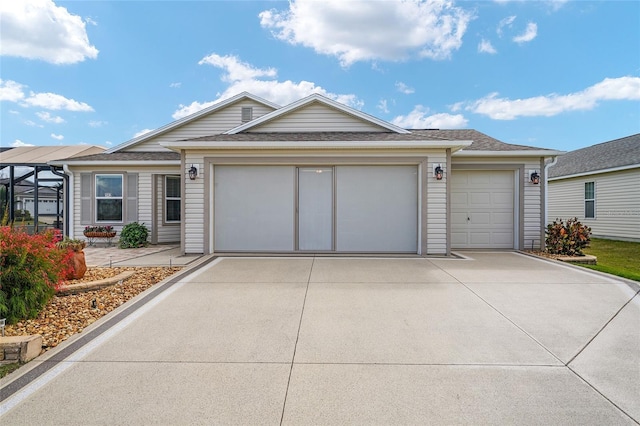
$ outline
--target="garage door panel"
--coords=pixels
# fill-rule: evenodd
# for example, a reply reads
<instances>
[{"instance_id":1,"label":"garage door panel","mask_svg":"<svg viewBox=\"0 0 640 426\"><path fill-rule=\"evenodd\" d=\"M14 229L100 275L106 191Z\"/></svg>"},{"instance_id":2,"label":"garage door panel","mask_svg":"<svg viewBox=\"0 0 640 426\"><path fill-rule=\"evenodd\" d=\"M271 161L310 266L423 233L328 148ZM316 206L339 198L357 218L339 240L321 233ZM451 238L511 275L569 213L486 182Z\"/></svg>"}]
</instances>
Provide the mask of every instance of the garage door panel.
<instances>
[{"instance_id":1,"label":"garage door panel","mask_svg":"<svg viewBox=\"0 0 640 426\"><path fill-rule=\"evenodd\" d=\"M337 166L336 171L336 247L337 251L356 252L417 252L417 166Z\"/></svg>"},{"instance_id":2,"label":"garage door panel","mask_svg":"<svg viewBox=\"0 0 640 426\"><path fill-rule=\"evenodd\" d=\"M468 197L470 201L469 204L472 207L486 207L491 205L491 192L474 192L470 193Z\"/></svg>"},{"instance_id":3,"label":"garage door panel","mask_svg":"<svg viewBox=\"0 0 640 426\"><path fill-rule=\"evenodd\" d=\"M290 251L294 249L294 200L295 176L293 167L285 166L216 166L214 174L214 238L215 250L222 251Z\"/></svg>"},{"instance_id":4,"label":"garage door panel","mask_svg":"<svg viewBox=\"0 0 640 426\"><path fill-rule=\"evenodd\" d=\"M514 174L510 171L462 171L454 170L452 182L452 225L451 240L452 248L514 248Z\"/></svg>"}]
</instances>

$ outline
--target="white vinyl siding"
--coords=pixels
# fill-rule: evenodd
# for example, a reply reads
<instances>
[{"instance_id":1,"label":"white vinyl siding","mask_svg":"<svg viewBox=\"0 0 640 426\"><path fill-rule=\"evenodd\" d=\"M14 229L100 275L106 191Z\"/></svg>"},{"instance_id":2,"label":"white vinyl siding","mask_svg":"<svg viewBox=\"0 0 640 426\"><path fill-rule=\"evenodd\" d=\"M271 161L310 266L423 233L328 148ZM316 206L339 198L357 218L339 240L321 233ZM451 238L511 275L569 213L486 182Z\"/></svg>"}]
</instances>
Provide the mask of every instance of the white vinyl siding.
<instances>
[{"instance_id":1,"label":"white vinyl siding","mask_svg":"<svg viewBox=\"0 0 640 426\"><path fill-rule=\"evenodd\" d=\"M247 107L252 108L253 118L257 118L274 110L269 107L248 99L246 99L216 111L209 115L205 116L139 144L127 148L126 151L170 151L158 144L161 142L175 142L175 141L219 134L238 126L242 124L242 108Z\"/></svg>"},{"instance_id":2,"label":"white vinyl siding","mask_svg":"<svg viewBox=\"0 0 640 426\"><path fill-rule=\"evenodd\" d=\"M295 168L291 166L216 166L214 173L215 189L214 206L215 251L294 251L294 212Z\"/></svg>"},{"instance_id":3,"label":"white vinyl siding","mask_svg":"<svg viewBox=\"0 0 640 426\"><path fill-rule=\"evenodd\" d=\"M447 248L447 188L446 183L449 178L450 167L446 163L447 158L445 153L442 154L429 156L426 173L426 178L422 185L426 185L427 208L426 219L426 229L421 230L427 234L427 254L446 254ZM442 180L436 180L433 175L433 164L441 164L445 172Z\"/></svg>"},{"instance_id":4,"label":"white vinyl siding","mask_svg":"<svg viewBox=\"0 0 640 426\"><path fill-rule=\"evenodd\" d=\"M543 184L533 184L530 180L530 170L536 170L540 171L540 161L535 162L531 161L526 163L525 162L523 175L519 178L523 180L523 186L524 190L523 203L524 210L523 215L523 236L524 240L519 243L524 249L538 249L544 246L542 224L543 217L542 202L542 194Z\"/></svg>"},{"instance_id":5,"label":"white vinyl siding","mask_svg":"<svg viewBox=\"0 0 640 426\"><path fill-rule=\"evenodd\" d=\"M336 170L336 250L340 252L417 252L418 183L417 166L338 166Z\"/></svg>"},{"instance_id":6,"label":"white vinyl siding","mask_svg":"<svg viewBox=\"0 0 640 426\"><path fill-rule=\"evenodd\" d=\"M153 235L154 227L157 227L159 242L180 242L180 225L170 225L168 235L163 231L162 216L158 219L155 213L158 209L153 205L154 189L152 176L156 174L179 174L179 167L151 167L135 166L136 173L122 172L123 166L112 167L110 168L104 167L94 174L123 174L125 178L125 186L126 190L124 195L126 203L125 212L126 218L132 218L140 223L144 223L150 231L150 235ZM73 189L73 229L69 231L72 238L84 238L83 231L85 226L97 224L94 220L93 204L95 201L92 194L95 189L93 167L79 167L74 170ZM82 220L83 211L82 182L88 176L89 188L89 211L91 215L89 221ZM119 223L107 223L113 225L119 236L123 226L131 220L128 219ZM156 197L162 200L160 191ZM128 167L130 171L134 167Z\"/></svg>"},{"instance_id":7,"label":"white vinyl siding","mask_svg":"<svg viewBox=\"0 0 640 426\"><path fill-rule=\"evenodd\" d=\"M549 182L548 211L548 217L550 222L557 218L565 220L569 218L576 217L584 224L591 227L593 236L600 237L640 240L640 168L622 171L605 173L567 179L554 179ZM585 182L595 182L595 219L585 218Z\"/></svg>"},{"instance_id":8,"label":"white vinyl siding","mask_svg":"<svg viewBox=\"0 0 640 426\"><path fill-rule=\"evenodd\" d=\"M280 117L272 122L268 122L248 129L249 132L310 132L321 131L325 132L334 131L347 131L351 132L360 131L368 131L379 132L388 130L358 118L318 103L314 103L289 113Z\"/></svg>"}]
</instances>

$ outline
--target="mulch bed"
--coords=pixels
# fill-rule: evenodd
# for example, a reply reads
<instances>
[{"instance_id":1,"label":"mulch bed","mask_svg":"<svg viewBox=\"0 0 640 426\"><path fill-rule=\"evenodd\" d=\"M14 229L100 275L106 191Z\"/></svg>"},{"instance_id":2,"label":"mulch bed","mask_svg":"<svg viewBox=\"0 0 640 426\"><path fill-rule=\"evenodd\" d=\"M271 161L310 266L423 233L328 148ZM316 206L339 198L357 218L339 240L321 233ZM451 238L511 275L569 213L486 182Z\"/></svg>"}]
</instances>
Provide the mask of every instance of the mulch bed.
<instances>
[{"instance_id":1,"label":"mulch bed","mask_svg":"<svg viewBox=\"0 0 640 426\"><path fill-rule=\"evenodd\" d=\"M116 284L101 289L73 295L57 295L47 304L37 318L6 326L5 335L12 336L40 334L43 338L43 352L56 346L73 335L81 332L85 328L103 316L109 313L140 293L182 269L181 267L97 267L88 269L83 279L66 281L63 285L68 285L94 281L115 276L124 271L135 271L134 275L120 284Z\"/></svg>"}]
</instances>

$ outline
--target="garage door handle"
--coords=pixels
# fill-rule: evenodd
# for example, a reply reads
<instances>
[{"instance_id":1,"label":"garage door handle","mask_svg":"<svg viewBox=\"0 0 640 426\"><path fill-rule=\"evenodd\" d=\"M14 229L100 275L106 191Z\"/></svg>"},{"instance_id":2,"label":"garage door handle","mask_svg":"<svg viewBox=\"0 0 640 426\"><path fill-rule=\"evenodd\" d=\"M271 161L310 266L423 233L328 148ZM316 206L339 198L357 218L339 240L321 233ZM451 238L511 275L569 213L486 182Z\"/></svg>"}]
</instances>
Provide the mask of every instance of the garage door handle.
<instances>
[{"instance_id":1,"label":"garage door handle","mask_svg":"<svg viewBox=\"0 0 640 426\"><path fill-rule=\"evenodd\" d=\"M467 217L467 221L470 221L470 217Z\"/></svg>"}]
</instances>

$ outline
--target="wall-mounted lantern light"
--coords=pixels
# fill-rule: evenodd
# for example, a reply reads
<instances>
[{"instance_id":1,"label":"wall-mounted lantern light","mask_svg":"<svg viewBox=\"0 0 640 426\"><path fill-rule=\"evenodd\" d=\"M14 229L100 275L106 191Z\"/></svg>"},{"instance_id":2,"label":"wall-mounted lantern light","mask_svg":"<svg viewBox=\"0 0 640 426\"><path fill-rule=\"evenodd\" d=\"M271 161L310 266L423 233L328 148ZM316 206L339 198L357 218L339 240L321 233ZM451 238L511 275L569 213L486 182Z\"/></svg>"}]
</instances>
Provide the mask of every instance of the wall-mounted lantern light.
<instances>
[{"instance_id":1,"label":"wall-mounted lantern light","mask_svg":"<svg viewBox=\"0 0 640 426\"><path fill-rule=\"evenodd\" d=\"M533 184L537 184L536 185L540 183L540 176L535 170L531 172L530 176L530 180Z\"/></svg>"},{"instance_id":2,"label":"wall-mounted lantern light","mask_svg":"<svg viewBox=\"0 0 640 426\"><path fill-rule=\"evenodd\" d=\"M192 165L188 171L189 179L191 180L195 180L197 176L198 172L197 168L193 165Z\"/></svg>"},{"instance_id":3,"label":"wall-mounted lantern light","mask_svg":"<svg viewBox=\"0 0 640 426\"><path fill-rule=\"evenodd\" d=\"M433 173L435 178L438 180L442 180L443 179L443 175L444 173L440 163L436 165L434 165Z\"/></svg>"}]
</instances>

